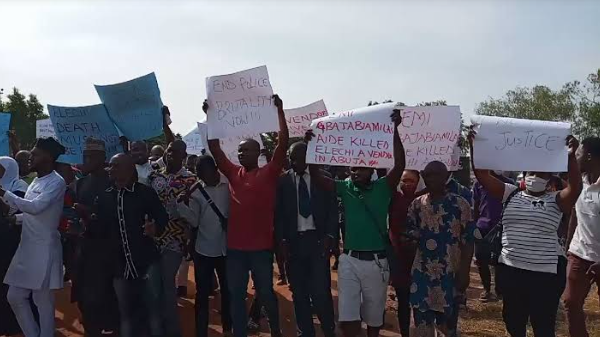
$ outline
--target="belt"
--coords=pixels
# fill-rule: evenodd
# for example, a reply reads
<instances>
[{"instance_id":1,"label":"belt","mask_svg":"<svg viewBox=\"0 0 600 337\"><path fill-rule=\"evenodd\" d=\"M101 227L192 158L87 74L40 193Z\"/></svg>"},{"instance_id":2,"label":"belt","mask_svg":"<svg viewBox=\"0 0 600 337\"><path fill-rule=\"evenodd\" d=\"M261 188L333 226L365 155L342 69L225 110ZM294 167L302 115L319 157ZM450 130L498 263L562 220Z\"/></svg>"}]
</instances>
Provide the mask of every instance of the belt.
<instances>
[{"instance_id":1,"label":"belt","mask_svg":"<svg viewBox=\"0 0 600 337\"><path fill-rule=\"evenodd\" d=\"M303 236L316 235L317 233L317 231L315 230L307 230L303 231L299 231L297 232L298 236L302 237Z\"/></svg>"},{"instance_id":2,"label":"belt","mask_svg":"<svg viewBox=\"0 0 600 337\"><path fill-rule=\"evenodd\" d=\"M386 259L387 257L385 251L360 251L346 250L346 248L343 252L348 255L357 259L367 261L372 261L376 259Z\"/></svg>"}]
</instances>

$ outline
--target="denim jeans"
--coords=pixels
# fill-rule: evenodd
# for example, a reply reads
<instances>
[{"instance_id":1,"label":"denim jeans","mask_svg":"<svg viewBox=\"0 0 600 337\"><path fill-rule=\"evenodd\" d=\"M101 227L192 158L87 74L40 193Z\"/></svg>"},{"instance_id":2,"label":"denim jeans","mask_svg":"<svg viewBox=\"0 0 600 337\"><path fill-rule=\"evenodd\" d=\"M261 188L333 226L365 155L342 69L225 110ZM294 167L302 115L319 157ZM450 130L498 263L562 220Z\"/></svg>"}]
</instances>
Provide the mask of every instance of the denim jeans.
<instances>
[{"instance_id":1,"label":"denim jeans","mask_svg":"<svg viewBox=\"0 0 600 337\"><path fill-rule=\"evenodd\" d=\"M231 325L230 300L229 291L227 287L226 264L226 257L222 256L218 257L207 257L194 252L193 254L195 274L196 290L195 312L196 320L196 337L204 337L208 336L209 313L209 296L213 288L213 280L215 269L221 286L221 319L223 331L227 331L231 330Z\"/></svg>"},{"instance_id":2,"label":"denim jeans","mask_svg":"<svg viewBox=\"0 0 600 337\"><path fill-rule=\"evenodd\" d=\"M170 250L166 250L162 252L160 261L162 280L162 311L165 334L168 337L181 337L181 329L178 311L178 298L176 290L176 284L175 279L183 257L182 253Z\"/></svg>"},{"instance_id":3,"label":"denim jeans","mask_svg":"<svg viewBox=\"0 0 600 337\"><path fill-rule=\"evenodd\" d=\"M160 264L157 262L150 266L142 278L133 280L119 279L114 279L113 282L118 301L120 316L120 337L131 337L139 335L143 331L148 330L151 337L162 336L161 307L161 283ZM146 308L145 312L137 309L141 307Z\"/></svg>"},{"instance_id":4,"label":"denim jeans","mask_svg":"<svg viewBox=\"0 0 600 337\"><path fill-rule=\"evenodd\" d=\"M231 298L231 310L233 325L233 332L235 337L247 337L247 319L248 317L245 300L247 295L247 289L249 278L249 272L252 272L252 276L256 287L257 294L266 309L272 336L281 336L278 305L277 298L273 289L273 253L267 250L261 251L251 251L227 250L226 268L228 277L228 286Z\"/></svg>"}]
</instances>

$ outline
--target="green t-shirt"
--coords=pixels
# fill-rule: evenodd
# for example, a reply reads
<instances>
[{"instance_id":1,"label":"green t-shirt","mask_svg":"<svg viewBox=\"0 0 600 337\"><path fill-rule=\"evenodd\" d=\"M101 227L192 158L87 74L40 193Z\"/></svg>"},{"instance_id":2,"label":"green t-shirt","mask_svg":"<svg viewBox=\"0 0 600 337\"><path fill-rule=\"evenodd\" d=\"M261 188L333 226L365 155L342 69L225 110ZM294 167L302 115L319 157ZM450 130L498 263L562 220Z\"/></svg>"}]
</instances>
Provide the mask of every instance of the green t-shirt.
<instances>
[{"instance_id":1,"label":"green t-shirt","mask_svg":"<svg viewBox=\"0 0 600 337\"><path fill-rule=\"evenodd\" d=\"M336 190L343 203L345 215L345 234L344 249L348 250L367 251L380 251L386 248L381 236L381 232L387 233L387 228L388 210L392 195L392 192L385 177L372 183L369 189L361 190L350 180L336 180ZM373 223L373 217L376 217L379 232ZM366 204L373 215L371 216L365 208ZM361 193L363 197L362 201L359 197Z\"/></svg>"}]
</instances>

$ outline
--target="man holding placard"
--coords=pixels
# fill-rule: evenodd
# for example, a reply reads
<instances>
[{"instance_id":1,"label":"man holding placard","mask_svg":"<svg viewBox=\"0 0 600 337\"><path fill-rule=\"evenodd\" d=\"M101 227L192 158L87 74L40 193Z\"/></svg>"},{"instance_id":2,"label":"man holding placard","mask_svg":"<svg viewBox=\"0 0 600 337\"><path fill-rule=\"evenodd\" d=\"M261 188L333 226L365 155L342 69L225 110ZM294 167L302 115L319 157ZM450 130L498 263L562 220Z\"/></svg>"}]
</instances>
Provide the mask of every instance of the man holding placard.
<instances>
[{"instance_id":1,"label":"man holding placard","mask_svg":"<svg viewBox=\"0 0 600 337\"><path fill-rule=\"evenodd\" d=\"M310 165L310 177L323 188L331 191L336 190L344 205L346 224L346 233L344 243L344 253L340 258L338 273L339 311L339 321L345 337L360 336L362 320L367 324L367 335L371 337L378 336L383 323L390 272L387 253L390 249L387 220L389 206L393 192L396 190L405 167L405 159L404 148L398 134L398 127L402 120L399 110L394 108L391 118L393 123L388 127L393 129L393 167L385 177L372 182L373 167L351 167L350 180L335 180L325 177L318 166ZM307 135L308 142L315 136L310 131Z\"/></svg>"},{"instance_id":2,"label":"man holding placard","mask_svg":"<svg viewBox=\"0 0 600 337\"><path fill-rule=\"evenodd\" d=\"M229 180L231 196L230 215L228 223L228 234L226 267L231 298L231 307L234 336L239 337L247 337L247 316L245 300L250 270L259 296L267 311L272 336L281 336L277 298L273 289L273 277L274 219L276 184L284 165L289 137L282 100L275 94L272 98L277 109L279 128L278 143L271 161L263 167L259 167L260 145L255 139L243 140L239 145L238 155L241 166L233 165L221 148L219 139L212 139L208 141L209 148L214 157L219 169ZM212 118L210 111L205 103L205 111L209 111L208 118Z\"/></svg>"}]
</instances>

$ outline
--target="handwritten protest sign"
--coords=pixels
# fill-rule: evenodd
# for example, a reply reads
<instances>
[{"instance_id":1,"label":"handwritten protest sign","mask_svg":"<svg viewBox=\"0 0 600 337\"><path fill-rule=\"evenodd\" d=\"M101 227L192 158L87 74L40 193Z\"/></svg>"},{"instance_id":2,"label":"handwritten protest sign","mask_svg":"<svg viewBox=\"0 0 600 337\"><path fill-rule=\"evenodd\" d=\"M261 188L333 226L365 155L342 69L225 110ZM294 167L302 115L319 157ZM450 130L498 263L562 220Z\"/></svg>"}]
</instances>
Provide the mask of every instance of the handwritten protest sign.
<instances>
[{"instance_id":1,"label":"handwritten protest sign","mask_svg":"<svg viewBox=\"0 0 600 337\"><path fill-rule=\"evenodd\" d=\"M201 155L203 150L207 147L205 140L203 140L202 135L199 130L198 125L196 127L182 138L182 139L186 144L187 153L190 154Z\"/></svg>"},{"instance_id":2,"label":"handwritten protest sign","mask_svg":"<svg viewBox=\"0 0 600 337\"><path fill-rule=\"evenodd\" d=\"M290 137L303 137L308 129L312 120L327 116L328 114L326 107L322 99L306 106L293 109L284 109Z\"/></svg>"},{"instance_id":3,"label":"handwritten protest sign","mask_svg":"<svg viewBox=\"0 0 600 337\"><path fill-rule=\"evenodd\" d=\"M0 155L4 156L8 156L10 152L9 146L9 142L8 133L10 127L11 113L0 113Z\"/></svg>"},{"instance_id":4,"label":"handwritten protest sign","mask_svg":"<svg viewBox=\"0 0 600 337\"><path fill-rule=\"evenodd\" d=\"M401 110L402 122L399 128L399 135L405 149L406 163L406 168L414 170L423 170L428 163L434 161L440 161L444 163L451 172L460 169L460 150L458 143L460 136L461 115L459 106L419 106L417 107L400 107Z\"/></svg>"},{"instance_id":5,"label":"handwritten protest sign","mask_svg":"<svg viewBox=\"0 0 600 337\"><path fill-rule=\"evenodd\" d=\"M310 126L316 137L308 144L307 155L307 162L313 164L319 164L345 166L355 166L379 168L388 168L393 166L393 142L394 126L391 121L390 116L395 105L394 103L387 103L349 111L313 120Z\"/></svg>"},{"instance_id":6,"label":"handwritten protest sign","mask_svg":"<svg viewBox=\"0 0 600 337\"><path fill-rule=\"evenodd\" d=\"M260 134L249 134L223 138L219 139L221 148L230 161L236 165L240 165L238 154L238 148L241 141L248 139L253 139L257 141L262 149L263 147L263 143ZM202 136L202 139L206 140L206 145L208 141L208 128L207 124L198 122L198 126L199 132ZM259 158L259 168L267 164L266 159L262 154ZM207 144L205 153L212 156Z\"/></svg>"},{"instance_id":7,"label":"handwritten protest sign","mask_svg":"<svg viewBox=\"0 0 600 337\"><path fill-rule=\"evenodd\" d=\"M217 139L279 130L278 124L277 109L272 98L273 93L266 66L259 67L227 75L215 76L206 78L206 85L209 108L207 115L208 133L209 139Z\"/></svg>"},{"instance_id":8,"label":"handwritten protest sign","mask_svg":"<svg viewBox=\"0 0 600 337\"><path fill-rule=\"evenodd\" d=\"M100 98L101 102L105 105L109 115L123 135L131 141L140 140L145 140L162 134L163 123L162 110L163 105L160 96L160 92L154 72L149 74L126 82L109 85L95 85L96 90Z\"/></svg>"},{"instance_id":9,"label":"handwritten protest sign","mask_svg":"<svg viewBox=\"0 0 600 337\"><path fill-rule=\"evenodd\" d=\"M470 118L477 132L474 142L474 168L495 170L516 171L563 172L567 171L568 161L568 148L566 144L566 137L571 134L570 123L517 119L476 115Z\"/></svg>"},{"instance_id":10,"label":"handwritten protest sign","mask_svg":"<svg viewBox=\"0 0 600 337\"><path fill-rule=\"evenodd\" d=\"M56 138L54 127L50 118L46 118L46 119L37 120L36 123L36 138Z\"/></svg>"},{"instance_id":11,"label":"handwritten protest sign","mask_svg":"<svg viewBox=\"0 0 600 337\"><path fill-rule=\"evenodd\" d=\"M82 154L86 138L91 137L105 141L107 159L111 157L122 150L119 140L119 135L106 110L103 104L79 107L63 107L48 105L49 114L56 133L57 140L66 148L66 153L61 156L61 162L76 164L84 162Z\"/></svg>"}]
</instances>

